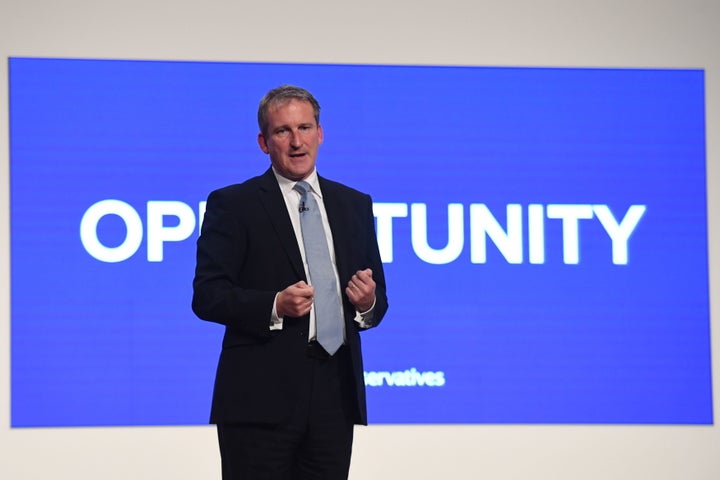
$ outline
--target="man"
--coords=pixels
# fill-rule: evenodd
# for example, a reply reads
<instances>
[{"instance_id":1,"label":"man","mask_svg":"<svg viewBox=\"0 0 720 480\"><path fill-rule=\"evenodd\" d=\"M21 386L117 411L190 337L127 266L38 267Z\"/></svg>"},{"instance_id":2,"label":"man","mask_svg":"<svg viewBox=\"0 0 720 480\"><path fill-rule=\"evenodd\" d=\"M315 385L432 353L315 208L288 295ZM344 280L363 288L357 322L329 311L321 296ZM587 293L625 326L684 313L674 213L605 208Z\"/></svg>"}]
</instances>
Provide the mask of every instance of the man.
<instances>
[{"instance_id":1,"label":"man","mask_svg":"<svg viewBox=\"0 0 720 480\"><path fill-rule=\"evenodd\" d=\"M269 155L271 166L264 174L210 193L197 250L197 263L194 282L193 310L200 318L226 325L214 388L211 422L217 424L224 479L347 479L351 453L354 424L367 424L360 331L379 325L388 307L384 276L376 239L371 197L317 175L316 156L324 135L319 119L320 105L308 90L286 85L269 91L261 101L258 112L260 150Z\"/></svg>"}]
</instances>

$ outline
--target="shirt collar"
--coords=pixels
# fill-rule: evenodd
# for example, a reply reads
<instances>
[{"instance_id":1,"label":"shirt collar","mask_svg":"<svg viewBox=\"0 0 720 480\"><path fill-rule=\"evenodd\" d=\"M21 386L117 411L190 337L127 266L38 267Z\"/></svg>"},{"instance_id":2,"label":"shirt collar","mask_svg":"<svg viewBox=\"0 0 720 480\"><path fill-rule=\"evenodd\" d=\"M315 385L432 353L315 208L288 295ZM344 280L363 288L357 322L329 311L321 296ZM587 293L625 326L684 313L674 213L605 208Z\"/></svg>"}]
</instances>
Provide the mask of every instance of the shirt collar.
<instances>
[{"instance_id":1,"label":"shirt collar","mask_svg":"<svg viewBox=\"0 0 720 480\"><path fill-rule=\"evenodd\" d=\"M277 180L283 194L286 195L291 191L293 191L294 187L297 182L282 176L272 167L273 172ZM321 198L322 198L322 194L319 185L318 175L316 169L313 170L308 177L303 180L309 184L313 192Z\"/></svg>"}]
</instances>

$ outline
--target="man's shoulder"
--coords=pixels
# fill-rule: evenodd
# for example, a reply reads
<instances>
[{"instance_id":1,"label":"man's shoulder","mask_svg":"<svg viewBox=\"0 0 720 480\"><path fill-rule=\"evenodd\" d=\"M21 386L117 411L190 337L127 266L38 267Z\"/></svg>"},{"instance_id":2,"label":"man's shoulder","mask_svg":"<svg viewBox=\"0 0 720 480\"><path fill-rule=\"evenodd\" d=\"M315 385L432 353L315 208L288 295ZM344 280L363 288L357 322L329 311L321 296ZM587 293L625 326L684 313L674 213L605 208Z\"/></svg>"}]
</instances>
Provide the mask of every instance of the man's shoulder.
<instances>
[{"instance_id":1,"label":"man's shoulder","mask_svg":"<svg viewBox=\"0 0 720 480\"><path fill-rule=\"evenodd\" d=\"M324 195L329 193L332 194L345 196L349 198L363 199L369 197L369 195L354 188L339 182L322 177L319 177L320 185Z\"/></svg>"},{"instance_id":2,"label":"man's shoulder","mask_svg":"<svg viewBox=\"0 0 720 480\"><path fill-rule=\"evenodd\" d=\"M268 180L267 173L247 179L242 182L228 185L217 189L211 192L209 196L224 197L234 197L253 194L272 185Z\"/></svg>"}]
</instances>

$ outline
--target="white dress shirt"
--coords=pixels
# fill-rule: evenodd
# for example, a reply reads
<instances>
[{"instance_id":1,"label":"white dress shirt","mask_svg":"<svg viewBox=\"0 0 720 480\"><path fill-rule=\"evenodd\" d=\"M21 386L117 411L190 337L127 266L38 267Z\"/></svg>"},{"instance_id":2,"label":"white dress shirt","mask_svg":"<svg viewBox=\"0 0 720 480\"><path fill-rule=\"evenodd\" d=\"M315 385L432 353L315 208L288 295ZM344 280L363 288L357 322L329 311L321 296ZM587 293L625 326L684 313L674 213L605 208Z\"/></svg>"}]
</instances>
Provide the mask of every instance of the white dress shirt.
<instances>
[{"instance_id":1,"label":"white dress shirt","mask_svg":"<svg viewBox=\"0 0 720 480\"><path fill-rule=\"evenodd\" d=\"M281 176L274 168L272 168L281 190L299 247L303 262L306 278L310 279L309 271L303 241L299 211L301 194L293 188L297 182ZM311 193L319 206L324 231L331 259L339 297L341 297L341 288L337 271L336 259L332 234L327 217L316 170L303 180L311 186ZM370 327L374 305L366 312L356 312L354 320L363 328ZM271 315L270 330L282 330L283 318L278 316L276 310L277 294ZM314 306L310 310L309 339L316 339L316 324ZM344 337L347 338L345 332L345 325L343 320L343 327ZM342 306L342 297L339 302Z\"/></svg>"}]
</instances>

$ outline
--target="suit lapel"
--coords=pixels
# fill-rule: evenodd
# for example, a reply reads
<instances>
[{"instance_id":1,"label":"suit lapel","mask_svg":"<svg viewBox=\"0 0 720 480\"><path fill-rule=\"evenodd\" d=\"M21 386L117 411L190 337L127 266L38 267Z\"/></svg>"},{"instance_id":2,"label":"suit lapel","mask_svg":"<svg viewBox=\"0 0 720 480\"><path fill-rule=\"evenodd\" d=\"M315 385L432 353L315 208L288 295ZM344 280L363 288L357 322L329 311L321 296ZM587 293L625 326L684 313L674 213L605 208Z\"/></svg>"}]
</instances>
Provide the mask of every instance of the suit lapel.
<instances>
[{"instance_id":1,"label":"suit lapel","mask_svg":"<svg viewBox=\"0 0 720 480\"><path fill-rule=\"evenodd\" d=\"M347 246L351 244L351 239L348 232L346 218L347 213L343 207L342 199L332 184L319 177L320 186L323 196L323 201L328 220L332 233L333 241L338 272L341 283L350 276L346 270L347 261L343 255L347 253Z\"/></svg>"},{"instance_id":2,"label":"suit lapel","mask_svg":"<svg viewBox=\"0 0 720 480\"><path fill-rule=\"evenodd\" d=\"M292 266L299 278L306 280L304 268L297 241L282 193L271 168L267 170L263 175L259 177L260 199Z\"/></svg>"}]
</instances>

